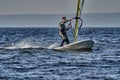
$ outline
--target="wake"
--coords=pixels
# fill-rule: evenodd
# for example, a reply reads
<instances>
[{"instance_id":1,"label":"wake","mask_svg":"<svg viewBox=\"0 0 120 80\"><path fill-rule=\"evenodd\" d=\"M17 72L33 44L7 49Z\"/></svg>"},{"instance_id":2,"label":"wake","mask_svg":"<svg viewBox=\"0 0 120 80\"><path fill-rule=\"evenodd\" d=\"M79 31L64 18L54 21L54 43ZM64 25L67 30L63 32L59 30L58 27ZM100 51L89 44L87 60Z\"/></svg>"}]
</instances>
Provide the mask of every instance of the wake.
<instances>
[{"instance_id":1,"label":"wake","mask_svg":"<svg viewBox=\"0 0 120 80\"><path fill-rule=\"evenodd\" d=\"M5 45L0 47L0 49L47 49L49 45L48 43L42 43L44 42L33 38L28 38L21 41L17 41L19 42L5 44Z\"/></svg>"},{"instance_id":2,"label":"wake","mask_svg":"<svg viewBox=\"0 0 120 80\"><path fill-rule=\"evenodd\" d=\"M41 46L36 46L31 44L27 42L21 42L13 44L10 46L4 48L7 49L20 49L33 48L39 48Z\"/></svg>"}]
</instances>

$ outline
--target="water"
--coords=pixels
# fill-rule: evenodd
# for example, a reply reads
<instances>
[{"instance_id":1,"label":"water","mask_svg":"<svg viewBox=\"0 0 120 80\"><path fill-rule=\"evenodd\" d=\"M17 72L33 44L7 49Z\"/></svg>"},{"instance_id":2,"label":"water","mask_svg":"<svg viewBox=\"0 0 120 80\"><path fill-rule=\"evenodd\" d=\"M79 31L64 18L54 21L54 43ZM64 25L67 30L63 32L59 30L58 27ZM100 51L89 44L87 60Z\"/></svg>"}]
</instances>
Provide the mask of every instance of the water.
<instances>
[{"instance_id":1,"label":"water","mask_svg":"<svg viewBox=\"0 0 120 80\"><path fill-rule=\"evenodd\" d=\"M58 29L56 28L1 28L0 31L0 80L120 80L120 32L120 28L82 28L81 32L79 35L79 40L90 39L94 40L95 44L92 52L86 52L70 51L66 51L62 52L44 49L41 48L43 47L47 47L55 42L61 42L61 40L59 36L58 35ZM69 31L68 33L70 41L72 41L72 31Z\"/></svg>"}]
</instances>

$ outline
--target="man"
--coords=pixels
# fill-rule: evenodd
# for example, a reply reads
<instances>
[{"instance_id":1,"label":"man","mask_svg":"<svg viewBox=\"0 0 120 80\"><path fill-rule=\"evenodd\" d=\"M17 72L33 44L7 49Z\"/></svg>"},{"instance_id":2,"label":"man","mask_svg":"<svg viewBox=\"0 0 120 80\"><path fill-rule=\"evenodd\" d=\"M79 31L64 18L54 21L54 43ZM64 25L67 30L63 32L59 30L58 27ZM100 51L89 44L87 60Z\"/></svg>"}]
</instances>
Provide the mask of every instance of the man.
<instances>
[{"instance_id":1,"label":"man","mask_svg":"<svg viewBox=\"0 0 120 80\"><path fill-rule=\"evenodd\" d=\"M69 20L66 19L66 17L62 17L62 19L60 23L59 24L59 35L60 35L62 39L62 43L61 43L60 47L63 46L64 42L66 42L66 44L69 44L69 40L67 36L66 31L70 29L72 27L71 24L71 20L73 19L75 18L73 18ZM67 28L65 24L65 23L69 22L70 20L70 25L69 23Z\"/></svg>"}]
</instances>

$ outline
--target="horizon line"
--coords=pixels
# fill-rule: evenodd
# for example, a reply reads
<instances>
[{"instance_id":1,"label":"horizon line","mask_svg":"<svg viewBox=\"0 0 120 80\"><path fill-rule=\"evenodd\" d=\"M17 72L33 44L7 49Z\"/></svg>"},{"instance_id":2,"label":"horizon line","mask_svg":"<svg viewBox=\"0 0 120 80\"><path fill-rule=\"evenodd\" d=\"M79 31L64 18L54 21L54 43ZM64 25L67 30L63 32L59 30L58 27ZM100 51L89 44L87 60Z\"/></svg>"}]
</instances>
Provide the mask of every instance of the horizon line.
<instances>
[{"instance_id":1,"label":"horizon line","mask_svg":"<svg viewBox=\"0 0 120 80\"><path fill-rule=\"evenodd\" d=\"M3 15L65 15L63 14L72 15L76 13L66 13L54 14L47 14L49 13L41 14L35 14L27 13L29 14L25 13L27 14L0 14L0 16ZM116 13L112 12L114 13L82 13L82 15L89 14L120 14L120 13Z\"/></svg>"}]
</instances>

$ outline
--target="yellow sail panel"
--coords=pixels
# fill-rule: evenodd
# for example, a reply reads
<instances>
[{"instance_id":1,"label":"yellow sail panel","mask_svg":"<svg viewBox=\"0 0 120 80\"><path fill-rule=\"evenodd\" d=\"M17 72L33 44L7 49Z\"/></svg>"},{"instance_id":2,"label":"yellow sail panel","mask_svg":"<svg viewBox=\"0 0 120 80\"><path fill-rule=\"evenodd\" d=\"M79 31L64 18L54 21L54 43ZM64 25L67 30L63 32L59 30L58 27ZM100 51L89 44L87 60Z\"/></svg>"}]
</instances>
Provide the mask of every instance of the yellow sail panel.
<instances>
[{"instance_id":1,"label":"yellow sail panel","mask_svg":"<svg viewBox=\"0 0 120 80\"><path fill-rule=\"evenodd\" d=\"M74 42L78 41L77 40L78 33L79 23L78 19L77 18L75 24L74 37ZM80 0L78 0L77 4L76 17L79 17L80 15Z\"/></svg>"}]
</instances>

